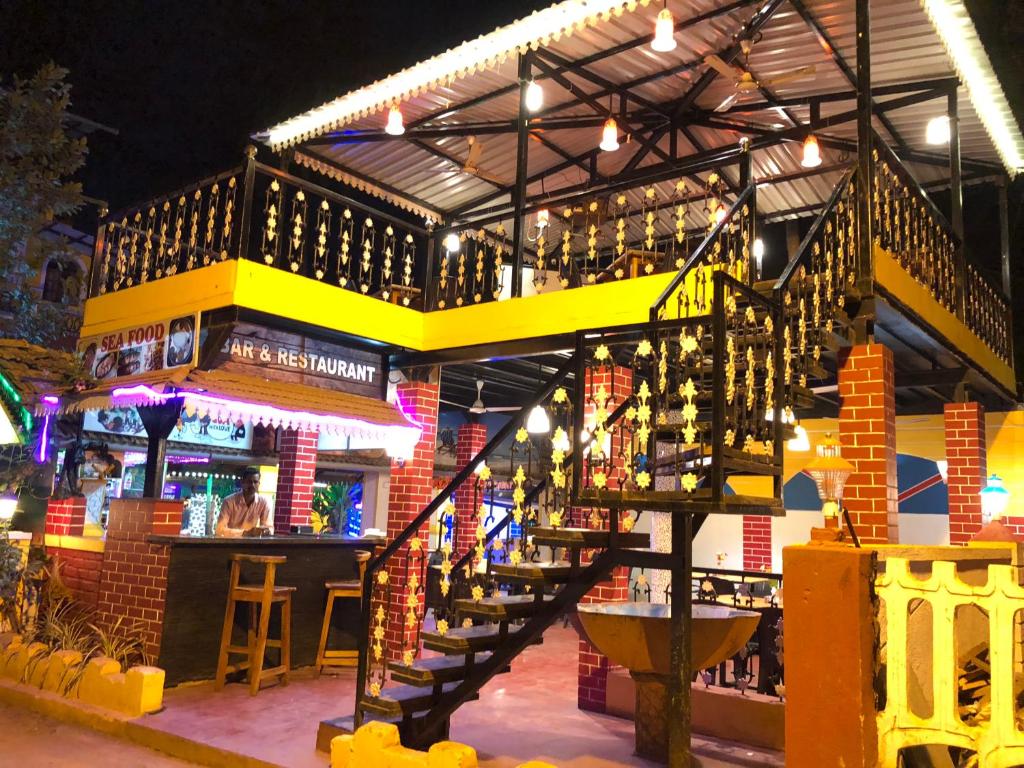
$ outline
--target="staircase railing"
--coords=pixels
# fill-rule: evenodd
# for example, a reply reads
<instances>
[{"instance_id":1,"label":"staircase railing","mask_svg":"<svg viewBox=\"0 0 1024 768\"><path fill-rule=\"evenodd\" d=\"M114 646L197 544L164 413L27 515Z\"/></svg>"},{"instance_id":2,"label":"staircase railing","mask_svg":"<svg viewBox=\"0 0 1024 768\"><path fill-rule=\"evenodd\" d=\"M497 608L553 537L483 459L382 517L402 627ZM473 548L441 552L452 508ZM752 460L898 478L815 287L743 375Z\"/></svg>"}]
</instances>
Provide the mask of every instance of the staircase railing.
<instances>
[{"instance_id":1,"label":"staircase railing","mask_svg":"<svg viewBox=\"0 0 1024 768\"><path fill-rule=\"evenodd\" d=\"M453 526L445 537L446 518L457 514L449 498L471 487L475 495L493 494L494 483L489 469L479 470L493 454L511 438L513 442L513 507L507 518L523 526L535 512L528 508L525 483L539 466L550 473L560 497L551 502L562 508L567 507L567 482L564 456L571 448L573 431L570 392L562 385L577 366L571 357L450 481L418 515L375 557L368 562L364 579L360 633L368 642L361 644L356 685L356 725L362 718L360 703L365 696L378 696L386 684L388 665L398 659L404 664L411 664L419 654L419 637L425 617L424 597L427 577L426 549L431 518L441 512L441 590L445 597L473 594L478 587L482 596L485 585L476 575L476 565L494 555L500 527L484 530L485 519L479 515L472 545L464 552L458 552L457 529ZM537 405L546 405L553 421L551 468L541 462L526 428L529 413ZM514 549L506 549L506 555L512 563L527 557L525 535ZM447 618L438 618L438 631L447 631ZM386 647L390 635L392 641L398 634L400 647ZM402 594L395 594L392 586L397 585ZM456 519L456 525L467 523Z\"/></svg>"},{"instance_id":2,"label":"staircase railing","mask_svg":"<svg viewBox=\"0 0 1024 768\"><path fill-rule=\"evenodd\" d=\"M822 352L827 345L828 337L841 330L836 326L845 321L845 310L847 299L857 280L856 267L856 167L851 167L843 176L801 243L796 255L788 264L773 286L773 292L782 309L781 341L784 400L783 421L793 421L792 409L797 404L799 392L808 390L809 381L823 377L825 373L820 363Z\"/></svg>"}]
</instances>

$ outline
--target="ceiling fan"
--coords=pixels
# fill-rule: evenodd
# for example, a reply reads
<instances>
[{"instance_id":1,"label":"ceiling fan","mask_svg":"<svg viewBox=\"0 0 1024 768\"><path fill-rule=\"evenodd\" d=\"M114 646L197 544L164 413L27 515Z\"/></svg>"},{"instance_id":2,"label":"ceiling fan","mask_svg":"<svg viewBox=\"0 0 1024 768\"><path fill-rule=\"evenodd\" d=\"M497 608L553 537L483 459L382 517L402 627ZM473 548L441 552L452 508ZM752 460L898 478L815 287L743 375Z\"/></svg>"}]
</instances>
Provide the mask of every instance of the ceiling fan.
<instances>
[{"instance_id":1,"label":"ceiling fan","mask_svg":"<svg viewBox=\"0 0 1024 768\"><path fill-rule=\"evenodd\" d=\"M488 413L509 412L521 410L519 406L507 406L489 407L485 405L482 399L482 390L485 383L483 379L476 379L477 395L476 400L467 409L469 413L478 415ZM462 404L445 400L442 402L460 407L466 407Z\"/></svg>"},{"instance_id":2,"label":"ceiling fan","mask_svg":"<svg viewBox=\"0 0 1024 768\"><path fill-rule=\"evenodd\" d=\"M504 186L506 182L500 178L482 169L478 165L483 152L483 144L474 136L469 136L467 139L469 146L468 156L461 170L463 172L493 183Z\"/></svg>"},{"instance_id":3,"label":"ceiling fan","mask_svg":"<svg viewBox=\"0 0 1024 768\"><path fill-rule=\"evenodd\" d=\"M803 66L769 79L756 79L749 69L749 56L755 41L750 39L740 41L741 50L743 57L743 66L739 66L728 63L715 53L707 55L704 60L706 64L724 76L732 79L735 89L714 111L719 112L729 108L737 99L746 94L774 85L811 76L815 73L816 69L815 65Z\"/></svg>"}]
</instances>

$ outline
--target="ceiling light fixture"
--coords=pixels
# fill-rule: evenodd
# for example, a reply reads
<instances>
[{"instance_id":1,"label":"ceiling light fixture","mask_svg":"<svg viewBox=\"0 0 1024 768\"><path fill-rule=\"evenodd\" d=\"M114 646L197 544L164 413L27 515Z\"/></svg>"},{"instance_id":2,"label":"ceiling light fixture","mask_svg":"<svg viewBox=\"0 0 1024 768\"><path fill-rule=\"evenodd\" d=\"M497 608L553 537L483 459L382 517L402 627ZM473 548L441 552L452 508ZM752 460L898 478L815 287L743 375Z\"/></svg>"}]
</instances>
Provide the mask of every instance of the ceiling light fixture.
<instances>
[{"instance_id":1,"label":"ceiling light fixture","mask_svg":"<svg viewBox=\"0 0 1024 768\"><path fill-rule=\"evenodd\" d=\"M531 80L527 85L525 97L525 103L526 109L530 112L537 112L543 107L544 95L542 87L535 81Z\"/></svg>"},{"instance_id":2,"label":"ceiling light fixture","mask_svg":"<svg viewBox=\"0 0 1024 768\"><path fill-rule=\"evenodd\" d=\"M815 168L821 165L822 161L818 141L814 135L810 133L804 141L801 165L806 168Z\"/></svg>"},{"instance_id":3,"label":"ceiling light fixture","mask_svg":"<svg viewBox=\"0 0 1024 768\"><path fill-rule=\"evenodd\" d=\"M665 5L658 15L655 26L655 32L651 44L652 51L661 52L669 52L676 48L676 41L674 37L674 19L672 14L667 7L667 0L666 0Z\"/></svg>"},{"instance_id":4,"label":"ceiling light fixture","mask_svg":"<svg viewBox=\"0 0 1024 768\"><path fill-rule=\"evenodd\" d=\"M929 145L944 145L949 143L950 139L950 126L948 116L940 115L929 120L926 129L926 140Z\"/></svg>"},{"instance_id":5,"label":"ceiling light fixture","mask_svg":"<svg viewBox=\"0 0 1024 768\"><path fill-rule=\"evenodd\" d=\"M458 234L454 232L450 232L444 239L443 243L446 250L450 253L457 253L460 249L460 239Z\"/></svg>"},{"instance_id":6,"label":"ceiling light fixture","mask_svg":"<svg viewBox=\"0 0 1024 768\"><path fill-rule=\"evenodd\" d=\"M400 108L396 105L389 109L387 121L385 127L385 131L388 135L397 136L403 135L405 131L403 116Z\"/></svg>"},{"instance_id":7,"label":"ceiling light fixture","mask_svg":"<svg viewBox=\"0 0 1024 768\"><path fill-rule=\"evenodd\" d=\"M599 145L601 150L610 152L615 151L619 148L617 121L612 117L609 117L604 124L602 134L602 139Z\"/></svg>"}]
</instances>

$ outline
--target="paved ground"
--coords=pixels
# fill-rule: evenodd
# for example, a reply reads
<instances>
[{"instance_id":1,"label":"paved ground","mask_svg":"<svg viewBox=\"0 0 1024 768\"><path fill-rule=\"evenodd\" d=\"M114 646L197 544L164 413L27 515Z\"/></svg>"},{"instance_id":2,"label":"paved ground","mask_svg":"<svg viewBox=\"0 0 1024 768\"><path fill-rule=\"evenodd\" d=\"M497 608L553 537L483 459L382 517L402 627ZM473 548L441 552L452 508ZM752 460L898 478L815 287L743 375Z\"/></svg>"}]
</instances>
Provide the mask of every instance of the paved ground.
<instances>
[{"instance_id":1,"label":"paved ground","mask_svg":"<svg viewBox=\"0 0 1024 768\"><path fill-rule=\"evenodd\" d=\"M44 768L184 768L195 764L170 758L160 753L82 727L66 724L4 704L0 705L0 765Z\"/></svg>"}]
</instances>

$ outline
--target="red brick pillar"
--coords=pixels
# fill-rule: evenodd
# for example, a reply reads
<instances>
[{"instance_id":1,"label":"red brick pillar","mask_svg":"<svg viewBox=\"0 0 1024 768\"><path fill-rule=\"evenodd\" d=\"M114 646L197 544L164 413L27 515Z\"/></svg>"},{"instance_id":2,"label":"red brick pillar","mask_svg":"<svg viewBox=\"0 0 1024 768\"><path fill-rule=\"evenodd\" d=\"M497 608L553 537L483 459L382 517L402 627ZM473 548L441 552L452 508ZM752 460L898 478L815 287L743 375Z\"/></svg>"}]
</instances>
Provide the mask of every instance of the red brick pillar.
<instances>
[{"instance_id":1,"label":"red brick pillar","mask_svg":"<svg viewBox=\"0 0 1024 768\"><path fill-rule=\"evenodd\" d=\"M147 539L152 535L179 535L182 526L183 502L174 500L140 499L113 499L111 504L98 597L99 620L110 627L121 618L123 627L139 626L145 639L147 652L155 664L159 656L165 605L170 546L150 543Z\"/></svg>"},{"instance_id":2,"label":"red brick pillar","mask_svg":"<svg viewBox=\"0 0 1024 768\"><path fill-rule=\"evenodd\" d=\"M465 482L456 490L454 502L457 511L458 529L453 555L456 560L476 545L477 514L481 498L474 504L474 477ZM456 472L461 471L483 448L487 441L487 426L480 423L466 423L459 427L456 448Z\"/></svg>"},{"instance_id":3,"label":"red brick pillar","mask_svg":"<svg viewBox=\"0 0 1024 768\"><path fill-rule=\"evenodd\" d=\"M982 526L982 516L980 492L986 483L987 471L987 454L984 407L978 403L969 402L965 403L947 403L944 408L945 440L945 451L948 468L947 476L950 544L965 545Z\"/></svg>"},{"instance_id":4,"label":"red brick pillar","mask_svg":"<svg viewBox=\"0 0 1024 768\"><path fill-rule=\"evenodd\" d=\"M743 551L743 569L750 571L767 571L771 569L772 561L772 529L771 524L772 518L768 516L744 515L742 523Z\"/></svg>"},{"instance_id":5,"label":"red brick pillar","mask_svg":"<svg viewBox=\"0 0 1024 768\"><path fill-rule=\"evenodd\" d=\"M612 666L607 658L586 640L581 637L579 641L578 668L578 707L584 710L602 713L606 711L607 679ZM585 381L586 391L590 398L603 385L610 399L606 407L610 414L632 392L633 382L632 369L616 365L613 369L603 369L597 372L587 371ZM627 600L629 596L629 568L621 567L612 572L610 581L599 584L581 599L580 603L589 603ZM585 423L589 423L596 406L591 402L585 404ZM588 528L586 519L591 509L574 509L574 519L582 513L583 518L582 525ZM584 564L590 560L592 553L584 550L581 558ZM609 478L608 485L609 489L618 487L617 479ZM580 524L577 519L572 524Z\"/></svg>"},{"instance_id":6,"label":"red brick pillar","mask_svg":"<svg viewBox=\"0 0 1024 768\"><path fill-rule=\"evenodd\" d=\"M420 425L422 430L411 459L403 461L393 460L391 466L387 535L389 541L393 540L418 516L434 497L433 475L438 407L439 384L430 382L410 382L398 384L397 394L402 412L410 419ZM407 588L405 570L411 552L408 544L389 560L387 568L391 591L386 630L386 657L391 660L401 659L403 650L416 642L417 626L407 626L405 616L409 607L406 600ZM429 540L429 525L425 524L418 529L418 537L422 545L421 552L411 554L417 564L419 556L426 557ZM419 599L421 611L425 585L420 585Z\"/></svg>"},{"instance_id":7,"label":"red brick pillar","mask_svg":"<svg viewBox=\"0 0 1024 768\"><path fill-rule=\"evenodd\" d=\"M292 524L302 525L310 523L317 455L317 432L285 428L281 434L279 450L279 461L277 489L274 513L274 525L275 531L287 533Z\"/></svg>"},{"instance_id":8,"label":"red brick pillar","mask_svg":"<svg viewBox=\"0 0 1024 768\"><path fill-rule=\"evenodd\" d=\"M48 499L45 523L45 533L59 535L82 536L86 512L86 500L84 496L77 496L64 499Z\"/></svg>"},{"instance_id":9,"label":"red brick pillar","mask_svg":"<svg viewBox=\"0 0 1024 768\"><path fill-rule=\"evenodd\" d=\"M860 540L867 543L898 543L898 494L896 472L895 408L894 368L891 350L883 345L873 343L849 348L840 353L838 380L840 398L839 433L843 456L855 464L856 470L847 481L843 499Z\"/></svg>"}]
</instances>

